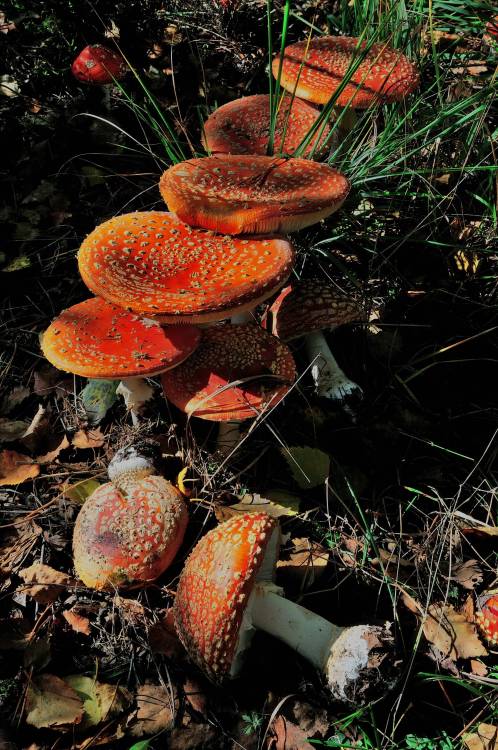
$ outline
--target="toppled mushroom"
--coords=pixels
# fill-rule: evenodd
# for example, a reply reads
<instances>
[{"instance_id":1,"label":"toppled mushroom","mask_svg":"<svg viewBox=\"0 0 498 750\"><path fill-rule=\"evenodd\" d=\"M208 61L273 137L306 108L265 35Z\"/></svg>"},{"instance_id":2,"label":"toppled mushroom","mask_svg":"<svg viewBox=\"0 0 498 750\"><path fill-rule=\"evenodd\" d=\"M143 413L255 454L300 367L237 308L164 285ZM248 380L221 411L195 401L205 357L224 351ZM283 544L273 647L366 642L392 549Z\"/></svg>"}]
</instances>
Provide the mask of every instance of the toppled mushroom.
<instances>
[{"instance_id":1,"label":"toppled mushroom","mask_svg":"<svg viewBox=\"0 0 498 750\"><path fill-rule=\"evenodd\" d=\"M189 415L220 423L217 448L223 454L229 453L239 439L239 426L241 421L254 418L264 409L275 405L284 397L295 378L295 364L287 346L255 324L248 323L237 325L228 324L204 329L200 346L186 364L162 376L163 391L170 402Z\"/></svg>"},{"instance_id":2,"label":"toppled mushroom","mask_svg":"<svg viewBox=\"0 0 498 750\"><path fill-rule=\"evenodd\" d=\"M51 364L64 371L91 378L110 379L121 379L120 391L135 423L140 410L144 376L158 374L178 365L191 355L200 342L200 331L195 327L182 325L162 327L155 321L140 317L95 296L63 311L51 324L41 337L41 347L44 355Z\"/></svg>"},{"instance_id":3,"label":"toppled mushroom","mask_svg":"<svg viewBox=\"0 0 498 750\"><path fill-rule=\"evenodd\" d=\"M170 210L187 224L230 234L250 234L297 231L320 221L339 209L349 193L350 183L344 175L325 164L297 158L289 159L265 156L233 155L220 155L197 159L192 159L170 167L160 178L160 191Z\"/></svg>"},{"instance_id":4,"label":"toppled mushroom","mask_svg":"<svg viewBox=\"0 0 498 750\"><path fill-rule=\"evenodd\" d=\"M190 228L170 213L152 211L130 213L110 219L97 227L82 243L78 256L79 269L84 282L95 293L115 304L163 322L201 323L216 321L254 307L280 289L290 274L294 260L294 250L287 240L271 237L236 238Z\"/></svg>"},{"instance_id":5,"label":"toppled mushroom","mask_svg":"<svg viewBox=\"0 0 498 750\"><path fill-rule=\"evenodd\" d=\"M127 448L118 451L110 463L108 472L111 482L102 485L86 500L77 517L73 537L73 549L75 570L79 578L90 588L105 590L142 584L154 580L168 568L182 543L188 520L187 507L180 492L169 482L157 474L152 461L134 449Z\"/></svg>"},{"instance_id":6,"label":"toppled mushroom","mask_svg":"<svg viewBox=\"0 0 498 750\"><path fill-rule=\"evenodd\" d=\"M387 626L363 625L339 627L301 606L283 598L283 591L273 583L274 568L279 554L280 535L276 521L263 513L252 513L234 517L210 531L199 541L187 560L179 580L173 611L177 632L192 660L216 682L237 676L256 628L262 630L282 641L306 659L322 673L328 688L335 699L359 705L380 696L393 686L397 674L393 638Z\"/></svg>"},{"instance_id":7,"label":"toppled mushroom","mask_svg":"<svg viewBox=\"0 0 498 750\"><path fill-rule=\"evenodd\" d=\"M99 44L95 45L89 45L80 52L72 64L71 70L76 79L83 83L100 85L111 84L117 80L121 80L126 74L128 69L124 58L118 53L102 45Z\"/></svg>"},{"instance_id":8,"label":"toppled mushroom","mask_svg":"<svg viewBox=\"0 0 498 750\"><path fill-rule=\"evenodd\" d=\"M348 378L337 363L323 334L322 330L332 330L341 325L358 322L365 320L365 314L354 300L339 293L322 281L312 279L298 282L283 289L266 314L266 327L275 335L287 342L303 336L308 360L312 363L311 372L318 396L333 400L342 401L351 397L361 397L362 393L360 386Z\"/></svg>"},{"instance_id":9,"label":"toppled mushroom","mask_svg":"<svg viewBox=\"0 0 498 750\"><path fill-rule=\"evenodd\" d=\"M336 36L323 36L295 43L285 48L280 81L283 88L296 94L300 98L319 104L327 103L342 83L352 62L358 59L362 49L366 48L366 42L360 43L359 38ZM419 83L419 75L415 65L400 51L394 49L382 42L372 45L336 99L337 106L344 107L348 105L356 109L365 109L374 104L388 103L401 100L416 89ZM273 60L272 68L274 76L278 75L280 57Z\"/></svg>"},{"instance_id":10,"label":"toppled mushroom","mask_svg":"<svg viewBox=\"0 0 498 750\"><path fill-rule=\"evenodd\" d=\"M481 596L478 600L479 611L476 613L475 617L478 629L489 643L495 646L498 645L498 591L488 591Z\"/></svg>"},{"instance_id":11,"label":"toppled mushroom","mask_svg":"<svg viewBox=\"0 0 498 750\"><path fill-rule=\"evenodd\" d=\"M270 96L265 94L244 97L223 105L210 115L204 125L203 144L207 150L213 153L266 155L269 143L270 127ZM285 96L279 106L276 120L274 148L275 153L292 154L315 123L320 113L312 106L297 98L292 101L290 96ZM304 156L312 151L318 157L323 150L322 144L330 129L326 124L322 132L320 127L305 149Z\"/></svg>"}]
</instances>

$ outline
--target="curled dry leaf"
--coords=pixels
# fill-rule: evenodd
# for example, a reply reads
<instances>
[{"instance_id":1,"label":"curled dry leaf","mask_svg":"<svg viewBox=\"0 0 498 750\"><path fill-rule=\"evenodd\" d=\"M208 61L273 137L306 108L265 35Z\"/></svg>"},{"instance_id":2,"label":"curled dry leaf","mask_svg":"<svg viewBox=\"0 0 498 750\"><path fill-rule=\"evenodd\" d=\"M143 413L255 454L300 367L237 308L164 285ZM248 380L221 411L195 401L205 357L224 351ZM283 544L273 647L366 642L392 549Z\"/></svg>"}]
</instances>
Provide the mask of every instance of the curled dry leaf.
<instances>
[{"instance_id":1,"label":"curled dry leaf","mask_svg":"<svg viewBox=\"0 0 498 750\"><path fill-rule=\"evenodd\" d=\"M65 434L60 441L55 447L54 449L50 450L43 455L37 456L36 461L40 464L50 464L56 460L61 452L62 451L70 447L69 440Z\"/></svg>"},{"instance_id":2,"label":"curled dry leaf","mask_svg":"<svg viewBox=\"0 0 498 750\"><path fill-rule=\"evenodd\" d=\"M77 613L73 608L69 610L65 610L62 614L64 618L74 631L86 635L90 635L90 623L89 619Z\"/></svg>"},{"instance_id":3,"label":"curled dry leaf","mask_svg":"<svg viewBox=\"0 0 498 750\"><path fill-rule=\"evenodd\" d=\"M329 551L320 545L312 542L306 537L292 539L292 547L287 559L281 559L277 561L278 580L285 586L290 585L304 591L311 587L322 576L326 569L330 555Z\"/></svg>"},{"instance_id":4,"label":"curled dry leaf","mask_svg":"<svg viewBox=\"0 0 498 750\"><path fill-rule=\"evenodd\" d=\"M477 731L463 735L463 744L470 750L495 750L498 744L498 726L482 723L477 726Z\"/></svg>"},{"instance_id":5,"label":"curled dry leaf","mask_svg":"<svg viewBox=\"0 0 498 750\"><path fill-rule=\"evenodd\" d=\"M456 611L452 605L444 604L434 604L429 607L427 614L422 623L423 632L427 640L435 646L443 659L468 659L487 655L487 651L477 634L475 626L461 613Z\"/></svg>"},{"instance_id":6,"label":"curled dry leaf","mask_svg":"<svg viewBox=\"0 0 498 750\"><path fill-rule=\"evenodd\" d=\"M238 514L250 512L264 512L274 518L280 518L286 516L294 516L298 513L299 503L299 498L291 493L287 494L282 492L277 501L273 500L256 493L248 493L243 495L238 503L225 506L220 505L215 507L215 514L218 521L222 522Z\"/></svg>"},{"instance_id":7,"label":"curled dry leaf","mask_svg":"<svg viewBox=\"0 0 498 750\"><path fill-rule=\"evenodd\" d=\"M99 428L95 428L91 430L78 430L72 438L72 443L74 447L81 449L97 448L102 446L105 441L105 437Z\"/></svg>"},{"instance_id":8,"label":"curled dry leaf","mask_svg":"<svg viewBox=\"0 0 498 750\"><path fill-rule=\"evenodd\" d=\"M15 451L5 450L0 452L0 486L16 485L38 476L40 472L40 466L36 463L28 456L19 453Z\"/></svg>"},{"instance_id":9,"label":"curled dry leaf","mask_svg":"<svg viewBox=\"0 0 498 750\"><path fill-rule=\"evenodd\" d=\"M45 604L49 604L55 601L60 594L67 591L68 587L75 583L69 576L56 570L49 566L41 563L36 563L19 572L19 576L27 585L21 586L19 590L23 593L35 599L38 603Z\"/></svg>"},{"instance_id":10,"label":"curled dry leaf","mask_svg":"<svg viewBox=\"0 0 498 750\"><path fill-rule=\"evenodd\" d=\"M172 696L169 690L161 685L146 683L139 688L136 694L137 711L133 718L130 728L130 734L134 737L140 737L152 735L173 728L175 717L178 706L178 700L176 695Z\"/></svg>"},{"instance_id":11,"label":"curled dry leaf","mask_svg":"<svg viewBox=\"0 0 498 750\"><path fill-rule=\"evenodd\" d=\"M43 674L33 678L28 687L26 697L26 722L31 725L40 728L64 729L81 723L84 713L83 702L73 688L65 681L56 676L49 674Z\"/></svg>"}]
</instances>

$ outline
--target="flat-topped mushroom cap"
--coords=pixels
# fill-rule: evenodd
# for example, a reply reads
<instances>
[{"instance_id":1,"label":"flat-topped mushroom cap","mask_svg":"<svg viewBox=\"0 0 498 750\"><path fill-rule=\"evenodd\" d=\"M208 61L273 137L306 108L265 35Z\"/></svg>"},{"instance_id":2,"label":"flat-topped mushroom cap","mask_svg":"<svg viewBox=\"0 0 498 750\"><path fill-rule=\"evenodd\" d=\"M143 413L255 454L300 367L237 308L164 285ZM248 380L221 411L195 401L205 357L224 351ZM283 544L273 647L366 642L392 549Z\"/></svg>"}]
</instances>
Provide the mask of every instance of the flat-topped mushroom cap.
<instances>
[{"instance_id":1,"label":"flat-topped mushroom cap","mask_svg":"<svg viewBox=\"0 0 498 750\"><path fill-rule=\"evenodd\" d=\"M121 79L126 75L128 69L125 60L120 54L101 45L89 45L82 50L74 61L71 69L74 76L81 82L93 84L108 84Z\"/></svg>"},{"instance_id":2,"label":"flat-topped mushroom cap","mask_svg":"<svg viewBox=\"0 0 498 750\"><path fill-rule=\"evenodd\" d=\"M282 286L290 273L294 262L294 251L289 242L283 239L268 237L235 238L190 228L171 213L152 211L130 213L110 219L97 227L83 242L78 255L79 270L86 285L95 293L120 306L165 322L210 322L229 317L233 312L252 308L270 296Z\"/></svg>"},{"instance_id":3,"label":"flat-topped mushroom cap","mask_svg":"<svg viewBox=\"0 0 498 750\"><path fill-rule=\"evenodd\" d=\"M266 315L266 328L285 342L315 332L354 322L365 321L365 313L354 300L340 293L323 281L316 279L308 279L288 286L283 289L269 309Z\"/></svg>"},{"instance_id":4,"label":"flat-topped mushroom cap","mask_svg":"<svg viewBox=\"0 0 498 750\"><path fill-rule=\"evenodd\" d=\"M126 484L126 492L122 492L112 483L103 484L89 497L80 510L75 523L73 538L74 565L78 576L89 588L102 589L131 586L138 583L154 580L170 565L182 542L188 520L188 512L181 493L161 476L149 476Z\"/></svg>"},{"instance_id":5,"label":"flat-topped mushroom cap","mask_svg":"<svg viewBox=\"0 0 498 750\"><path fill-rule=\"evenodd\" d=\"M344 175L327 165L304 159L241 155L219 155L198 159L192 159L170 167L162 176L160 182L161 193L169 208L188 224L230 234L296 231L319 221L339 209L350 191L350 183Z\"/></svg>"},{"instance_id":6,"label":"flat-topped mushroom cap","mask_svg":"<svg viewBox=\"0 0 498 750\"><path fill-rule=\"evenodd\" d=\"M193 661L215 681L220 681L229 676L233 660L236 655L243 616L252 588L258 577L268 544L276 528L276 521L264 513L250 513L231 518L206 534L195 547L186 562L180 578L173 609L174 620L178 635Z\"/></svg>"},{"instance_id":7,"label":"flat-topped mushroom cap","mask_svg":"<svg viewBox=\"0 0 498 750\"><path fill-rule=\"evenodd\" d=\"M293 358L287 346L254 323L238 325L224 325L203 330L201 343L194 355L187 362L162 376L163 389L167 399L187 414L213 421L243 420L253 418L267 405L277 403L285 394L295 379L296 371Z\"/></svg>"},{"instance_id":8,"label":"flat-topped mushroom cap","mask_svg":"<svg viewBox=\"0 0 498 750\"><path fill-rule=\"evenodd\" d=\"M495 646L498 644L498 591L493 591L483 594L478 600L478 605L479 609L475 616L478 629L488 642Z\"/></svg>"},{"instance_id":9,"label":"flat-topped mushroom cap","mask_svg":"<svg viewBox=\"0 0 498 750\"><path fill-rule=\"evenodd\" d=\"M357 48L358 38L333 36L322 36L293 44L285 48L281 77L281 84L283 88L306 100L319 104L326 104L342 82L353 60L357 60L360 52ZM343 107L349 104L354 108L365 109L372 105L392 102L401 100L416 89L419 83L419 74L413 63L400 52L383 43L373 44L336 100L337 105ZM278 75L279 57L273 60L272 69L274 76ZM367 45L363 41L362 48Z\"/></svg>"},{"instance_id":10,"label":"flat-topped mushroom cap","mask_svg":"<svg viewBox=\"0 0 498 750\"><path fill-rule=\"evenodd\" d=\"M203 145L208 150L214 153L241 154L255 154L266 155L270 131L270 95L263 94L240 98L223 105L210 115L204 125ZM286 95L279 107L276 120L274 147L274 153L292 154L312 127L320 114L318 110L298 98L291 102L291 97ZM304 151L309 154L320 136L321 145L331 128L327 123L321 134L321 126ZM315 154L320 155L320 146L316 147Z\"/></svg>"},{"instance_id":11,"label":"flat-topped mushroom cap","mask_svg":"<svg viewBox=\"0 0 498 750\"><path fill-rule=\"evenodd\" d=\"M181 363L195 350L200 340L200 331L195 327L182 325L162 327L155 321L144 319L96 296L75 305L62 312L51 324L42 336L41 347L44 355L50 363L59 369L86 377L106 379L151 375L162 372Z\"/></svg>"}]
</instances>

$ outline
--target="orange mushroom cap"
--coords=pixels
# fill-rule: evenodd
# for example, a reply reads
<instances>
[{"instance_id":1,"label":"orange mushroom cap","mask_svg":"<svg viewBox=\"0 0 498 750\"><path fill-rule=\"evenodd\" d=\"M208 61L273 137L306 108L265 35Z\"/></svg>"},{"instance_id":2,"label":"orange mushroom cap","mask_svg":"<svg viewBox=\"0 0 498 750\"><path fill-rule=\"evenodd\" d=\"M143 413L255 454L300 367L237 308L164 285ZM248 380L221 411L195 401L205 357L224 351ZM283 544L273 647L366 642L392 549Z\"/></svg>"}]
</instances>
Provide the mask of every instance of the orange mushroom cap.
<instances>
[{"instance_id":1,"label":"orange mushroom cap","mask_svg":"<svg viewBox=\"0 0 498 750\"><path fill-rule=\"evenodd\" d=\"M193 661L214 680L221 680L229 676L236 654L243 615L248 599L261 567L268 544L277 527L275 520L263 513L251 513L234 517L210 531L201 539L187 559L180 578L173 609L174 620L178 635Z\"/></svg>"},{"instance_id":2,"label":"orange mushroom cap","mask_svg":"<svg viewBox=\"0 0 498 750\"><path fill-rule=\"evenodd\" d=\"M268 156L219 155L200 159L192 159L170 167L162 176L160 182L161 193L169 208L188 224L230 234L296 231L319 221L339 209L350 191L350 183L344 175L325 164L297 158L288 159Z\"/></svg>"},{"instance_id":3,"label":"orange mushroom cap","mask_svg":"<svg viewBox=\"0 0 498 750\"><path fill-rule=\"evenodd\" d=\"M168 212L135 212L112 218L99 226L84 240L78 255L79 270L84 281L93 292L118 305L166 322L210 322L229 317L233 312L251 308L265 300L281 287L291 272L294 260L294 250L288 241L279 238L253 237L244 239L218 235L189 227Z\"/></svg>"},{"instance_id":4,"label":"orange mushroom cap","mask_svg":"<svg viewBox=\"0 0 498 750\"><path fill-rule=\"evenodd\" d=\"M349 323L365 320L365 313L353 299L334 290L329 284L317 279L309 279L285 287L280 293L267 312L265 318L265 327L281 340L288 341L318 331L331 328Z\"/></svg>"},{"instance_id":5,"label":"orange mushroom cap","mask_svg":"<svg viewBox=\"0 0 498 750\"><path fill-rule=\"evenodd\" d=\"M96 45L89 45L82 50L72 64L71 70L74 76L81 82L92 84L108 84L121 79L126 75L128 69L124 58L118 53L102 45L98 44Z\"/></svg>"},{"instance_id":6,"label":"orange mushroom cap","mask_svg":"<svg viewBox=\"0 0 498 750\"><path fill-rule=\"evenodd\" d=\"M137 480L127 482L126 491L118 489L112 482L101 485L85 502L76 519L73 538L74 565L78 576L88 587L99 589L130 586L142 582L154 580L169 566L181 545L188 520L187 508L180 492L161 476L148 476Z\"/></svg>"},{"instance_id":7,"label":"orange mushroom cap","mask_svg":"<svg viewBox=\"0 0 498 750\"><path fill-rule=\"evenodd\" d=\"M187 363L162 376L163 389L167 398L180 409L190 415L213 421L235 421L254 418L261 409L270 403L275 404L285 395L296 376L294 360L287 346L255 324L250 323L241 325L224 325L203 330L201 344Z\"/></svg>"},{"instance_id":8,"label":"orange mushroom cap","mask_svg":"<svg viewBox=\"0 0 498 750\"><path fill-rule=\"evenodd\" d=\"M162 327L155 321L141 318L96 296L68 308L56 318L42 336L41 347L46 359L59 369L86 377L108 379L149 375L162 372L183 362L196 348L200 340L200 332L196 327L182 325Z\"/></svg>"},{"instance_id":9,"label":"orange mushroom cap","mask_svg":"<svg viewBox=\"0 0 498 750\"><path fill-rule=\"evenodd\" d=\"M270 96L265 94L244 97L223 105L210 115L204 125L203 146L213 153L242 154L255 154L266 155L269 139L270 117ZM320 114L316 109L298 98L292 99L286 95L279 107L276 121L274 151L292 155L316 121ZM313 149L320 135L320 144L322 144L330 130L330 126L326 124L322 132L320 127L317 134L312 138L304 153L309 154ZM315 153L319 155L324 145L316 147Z\"/></svg>"},{"instance_id":10,"label":"orange mushroom cap","mask_svg":"<svg viewBox=\"0 0 498 750\"><path fill-rule=\"evenodd\" d=\"M281 76L281 84L283 88L306 100L319 104L326 104L342 82L351 64L360 54L357 37L322 36L293 44L285 48ZM348 105L358 109L365 109L372 105L397 101L401 100L416 89L419 83L419 74L413 63L400 52L383 43L377 43L372 45L335 102L339 106L344 107ZM278 75L279 57L273 60L272 69L274 76ZM364 48L367 44L363 42L360 46Z\"/></svg>"},{"instance_id":11,"label":"orange mushroom cap","mask_svg":"<svg viewBox=\"0 0 498 750\"><path fill-rule=\"evenodd\" d=\"M498 591L493 591L486 593L480 597L478 601L479 610L476 614L476 620L478 628L487 641L494 645L498 645Z\"/></svg>"}]
</instances>

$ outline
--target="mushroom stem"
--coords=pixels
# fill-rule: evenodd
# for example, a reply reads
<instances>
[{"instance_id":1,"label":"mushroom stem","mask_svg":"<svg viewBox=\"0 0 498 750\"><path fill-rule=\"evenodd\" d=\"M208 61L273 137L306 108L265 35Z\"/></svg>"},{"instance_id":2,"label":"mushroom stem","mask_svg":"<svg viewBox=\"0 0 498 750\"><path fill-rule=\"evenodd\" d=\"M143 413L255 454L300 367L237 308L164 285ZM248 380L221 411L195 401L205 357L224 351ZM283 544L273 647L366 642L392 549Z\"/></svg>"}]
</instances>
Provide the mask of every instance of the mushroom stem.
<instances>
[{"instance_id":1,"label":"mushroom stem","mask_svg":"<svg viewBox=\"0 0 498 750\"><path fill-rule=\"evenodd\" d=\"M305 344L307 355L312 364L311 371L318 396L337 401L343 401L351 396L362 397L363 392L360 386L348 378L339 366L331 351L321 330L306 335Z\"/></svg>"},{"instance_id":2,"label":"mushroom stem","mask_svg":"<svg viewBox=\"0 0 498 750\"><path fill-rule=\"evenodd\" d=\"M220 422L216 445L216 449L221 455L226 456L230 453L237 444L240 438L240 421L229 421L225 422Z\"/></svg>"},{"instance_id":3,"label":"mushroom stem","mask_svg":"<svg viewBox=\"0 0 498 750\"><path fill-rule=\"evenodd\" d=\"M140 413L144 404L150 399L153 393L153 389L147 384L144 378L140 377L129 377L122 380L116 389L116 393L122 396L129 412L134 426L140 425Z\"/></svg>"},{"instance_id":4,"label":"mushroom stem","mask_svg":"<svg viewBox=\"0 0 498 750\"><path fill-rule=\"evenodd\" d=\"M237 325L254 322L254 311L255 307L242 312L236 313L230 317L230 322Z\"/></svg>"},{"instance_id":5,"label":"mushroom stem","mask_svg":"<svg viewBox=\"0 0 498 750\"><path fill-rule=\"evenodd\" d=\"M373 697L377 697L390 687L392 682L390 666L394 664L393 638L388 628L374 625L336 626L320 616L277 594L273 584L256 583L247 610L253 627L264 631L282 641L306 659L324 675L328 686L335 699L342 701L360 703ZM384 670L379 670L385 659Z\"/></svg>"},{"instance_id":6,"label":"mushroom stem","mask_svg":"<svg viewBox=\"0 0 498 750\"><path fill-rule=\"evenodd\" d=\"M358 121L356 110L352 106L342 107L334 106L334 117L336 121L341 118L337 127L339 144L343 142L346 138L354 129Z\"/></svg>"}]
</instances>

